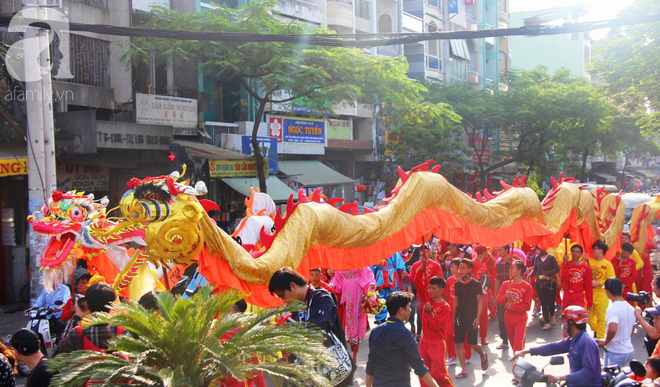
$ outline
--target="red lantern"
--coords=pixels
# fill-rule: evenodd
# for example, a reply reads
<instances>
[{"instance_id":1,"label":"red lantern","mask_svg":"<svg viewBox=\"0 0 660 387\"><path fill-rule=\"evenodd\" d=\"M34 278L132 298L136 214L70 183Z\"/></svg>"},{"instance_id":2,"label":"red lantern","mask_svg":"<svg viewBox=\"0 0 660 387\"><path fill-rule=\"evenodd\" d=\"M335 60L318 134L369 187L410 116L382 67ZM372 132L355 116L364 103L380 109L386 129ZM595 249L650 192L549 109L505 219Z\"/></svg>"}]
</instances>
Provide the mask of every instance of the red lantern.
<instances>
[{"instance_id":1,"label":"red lantern","mask_svg":"<svg viewBox=\"0 0 660 387\"><path fill-rule=\"evenodd\" d=\"M366 187L367 186L359 184L361 185L357 185L356 188L357 192L361 193L366 191Z\"/></svg>"}]
</instances>

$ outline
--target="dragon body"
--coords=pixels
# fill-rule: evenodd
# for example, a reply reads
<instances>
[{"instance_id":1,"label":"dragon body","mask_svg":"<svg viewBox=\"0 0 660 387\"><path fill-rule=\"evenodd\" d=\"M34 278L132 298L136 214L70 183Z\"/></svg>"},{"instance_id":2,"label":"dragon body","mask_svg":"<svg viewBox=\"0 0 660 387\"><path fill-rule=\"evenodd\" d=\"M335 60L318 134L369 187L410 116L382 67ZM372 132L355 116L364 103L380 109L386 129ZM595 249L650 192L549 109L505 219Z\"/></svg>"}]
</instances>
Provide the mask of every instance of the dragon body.
<instances>
[{"instance_id":1,"label":"dragon body","mask_svg":"<svg viewBox=\"0 0 660 387\"><path fill-rule=\"evenodd\" d=\"M615 241L623 226L624 203L615 195L585 191L561 176L558 182L553 178L553 188L542 201L519 177L510 185L504 184L501 192L478 194L476 200L450 184L438 172L439 166L430 169L432 162L428 162L408 172L399 170L400 182L383 205L375 211L358 212L356 203L347 203L337 209L335 200L321 201L320 192L316 192L308 198L300 191L297 203L290 197L284 217L277 213L274 220L275 234L263 226L259 238L264 248L257 251L248 251L222 230L210 219L196 198L201 190L177 182L177 176L164 176L129 182L129 189L120 202L123 219L109 232L117 232L124 228L132 228L144 233L145 253L153 262L183 264L197 261L201 273L213 284L219 287L240 289L249 294L248 301L258 306L270 306L279 302L267 290L267 284L273 272L284 266L291 266L303 272L313 267L332 267L338 270L356 269L378 263L382 258L406 247L423 236L433 234L443 239L465 244L477 242L491 246L503 245L519 240L546 248L556 247L567 236L588 248L594 240L602 239L609 243Z\"/></svg>"}]
</instances>

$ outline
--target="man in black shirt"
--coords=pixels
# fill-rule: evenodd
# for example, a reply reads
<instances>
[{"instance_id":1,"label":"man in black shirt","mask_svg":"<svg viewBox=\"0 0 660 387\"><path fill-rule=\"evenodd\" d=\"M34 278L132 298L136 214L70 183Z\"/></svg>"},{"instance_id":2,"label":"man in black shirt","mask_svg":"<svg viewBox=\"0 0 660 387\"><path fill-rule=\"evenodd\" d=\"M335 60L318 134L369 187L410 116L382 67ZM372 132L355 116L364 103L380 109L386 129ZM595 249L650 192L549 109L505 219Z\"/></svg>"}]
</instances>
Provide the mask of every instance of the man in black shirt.
<instances>
[{"instance_id":1,"label":"man in black shirt","mask_svg":"<svg viewBox=\"0 0 660 387\"><path fill-rule=\"evenodd\" d=\"M47 370L47 365L48 359L44 356L40 350L40 341L38 336L34 331L23 328L19 330L12 336L11 341L12 346L18 353L18 360L23 361L31 371L25 387L49 387L53 374Z\"/></svg>"},{"instance_id":2,"label":"man in black shirt","mask_svg":"<svg viewBox=\"0 0 660 387\"><path fill-rule=\"evenodd\" d=\"M461 367L461 372L455 376L458 379L462 379L468 376L465 358L465 349L463 344L466 340L473 350L480 355L482 371L488 369L488 359L486 354L478 343L478 330L482 307L483 300L481 284L472 278L472 272L473 264L470 259L462 258L458 270L461 280L455 284L455 297L453 303L453 316L455 335L455 340L457 353Z\"/></svg>"}]
</instances>

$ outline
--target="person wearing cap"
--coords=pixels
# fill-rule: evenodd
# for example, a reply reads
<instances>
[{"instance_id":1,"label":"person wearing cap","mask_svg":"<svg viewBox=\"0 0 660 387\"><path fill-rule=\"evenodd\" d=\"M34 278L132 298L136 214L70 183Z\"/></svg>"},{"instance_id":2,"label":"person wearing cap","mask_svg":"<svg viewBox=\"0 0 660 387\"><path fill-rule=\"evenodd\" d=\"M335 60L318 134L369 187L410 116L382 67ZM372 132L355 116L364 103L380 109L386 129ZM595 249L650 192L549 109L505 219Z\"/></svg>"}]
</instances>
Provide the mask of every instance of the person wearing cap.
<instances>
[{"instance_id":1,"label":"person wearing cap","mask_svg":"<svg viewBox=\"0 0 660 387\"><path fill-rule=\"evenodd\" d=\"M656 305L655 307L647 308L643 311L652 317L652 326L644 317L641 309L635 309L634 314L637 321L643 329L647 336L648 340L652 340L656 342L655 347L650 351L649 356L655 356L660 357L660 346L656 343L660 342L657 338L660 338L660 305ZM647 340L645 337L645 342Z\"/></svg>"},{"instance_id":2,"label":"person wearing cap","mask_svg":"<svg viewBox=\"0 0 660 387\"><path fill-rule=\"evenodd\" d=\"M592 246L592 253L593 257L589 257L589 263L592 273L593 301L593 307L589 314L589 327L595 332L596 338L601 339L605 338L606 324L606 312L609 305L609 300L603 288L606 279L615 277L615 273L612 264L603 257L608 249L608 245L601 241L597 241Z\"/></svg>"},{"instance_id":3,"label":"person wearing cap","mask_svg":"<svg viewBox=\"0 0 660 387\"><path fill-rule=\"evenodd\" d=\"M18 360L24 362L31 371L25 387L45 387L49 386L53 373L47 370L48 357L47 359L40 350L40 341L38 336L34 331L23 328L14 333L10 341L12 346L16 351Z\"/></svg>"},{"instance_id":4,"label":"person wearing cap","mask_svg":"<svg viewBox=\"0 0 660 387\"><path fill-rule=\"evenodd\" d=\"M634 349L631 338L634 331L635 319L634 312L634 308L626 302L622 295L623 285L621 281L617 278L610 278L605 281L604 287L607 296L612 302L608 308L606 316L607 328L606 338L597 341L599 345L605 348L605 366L616 365L614 364L627 365L634 356Z\"/></svg>"},{"instance_id":5,"label":"person wearing cap","mask_svg":"<svg viewBox=\"0 0 660 387\"><path fill-rule=\"evenodd\" d=\"M587 319L587 312L584 308L577 306L570 306L562 310L562 328L568 337L560 341L520 351L510 359L512 361L529 353L533 355L549 356L568 353L570 373L563 375L550 375L546 374L548 383L552 383L562 380L566 381L568 387L602 387L601 374L601 365L598 346L586 331Z\"/></svg>"}]
</instances>

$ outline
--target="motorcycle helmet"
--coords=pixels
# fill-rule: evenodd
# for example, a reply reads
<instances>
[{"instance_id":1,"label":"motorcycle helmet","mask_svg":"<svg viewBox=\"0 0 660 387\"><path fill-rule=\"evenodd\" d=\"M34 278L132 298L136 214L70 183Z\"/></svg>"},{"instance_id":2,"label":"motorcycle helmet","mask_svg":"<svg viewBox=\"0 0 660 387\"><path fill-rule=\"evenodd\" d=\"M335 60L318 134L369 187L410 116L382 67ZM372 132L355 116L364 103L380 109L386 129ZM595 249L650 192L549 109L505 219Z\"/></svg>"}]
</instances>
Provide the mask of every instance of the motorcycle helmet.
<instances>
[{"instance_id":1,"label":"motorcycle helmet","mask_svg":"<svg viewBox=\"0 0 660 387\"><path fill-rule=\"evenodd\" d=\"M575 324L582 324L587 323L588 319L588 314L586 310L582 307L574 305L572 305L565 308L562 312L562 317L567 320L573 320Z\"/></svg>"}]
</instances>

